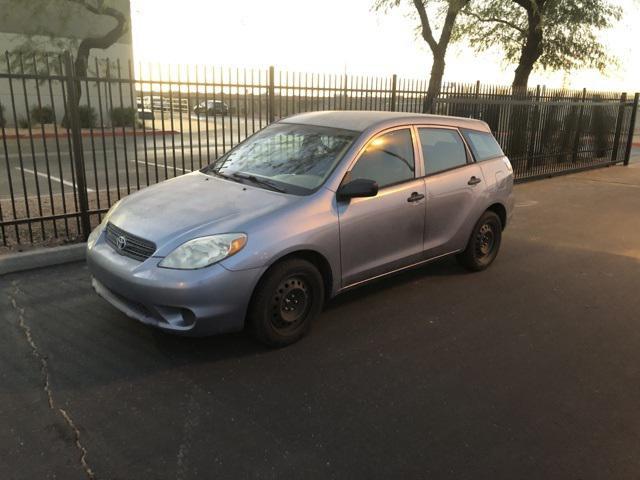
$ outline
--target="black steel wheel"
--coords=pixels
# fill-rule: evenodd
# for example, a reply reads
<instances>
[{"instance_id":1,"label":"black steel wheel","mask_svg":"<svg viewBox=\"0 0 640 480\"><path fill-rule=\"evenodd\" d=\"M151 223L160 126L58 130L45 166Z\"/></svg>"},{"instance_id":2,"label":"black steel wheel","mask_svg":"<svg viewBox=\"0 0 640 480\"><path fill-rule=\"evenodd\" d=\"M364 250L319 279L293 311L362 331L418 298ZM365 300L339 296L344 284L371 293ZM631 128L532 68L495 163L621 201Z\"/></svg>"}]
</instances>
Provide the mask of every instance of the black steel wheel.
<instances>
[{"instance_id":1,"label":"black steel wheel","mask_svg":"<svg viewBox=\"0 0 640 480\"><path fill-rule=\"evenodd\" d=\"M312 302L312 293L307 282L303 277L295 276L282 279L272 297L272 311L271 320L274 328L284 331L294 329L305 319Z\"/></svg>"},{"instance_id":2,"label":"black steel wheel","mask_svg":"<svg viewBox=\"0 0 640 480\"><path fill-rule=\"evenodd\" d=\"M487 222L482 224L476 235L475 242L474 241L475 254L478 259L482 259L491 255L494 249L496 234L496 226L491 222Z\"/></svg>"},{"instance_id":3,"label":"black steel wheel","mask_svg":"<svg viewBox=\"0 0 640 480\"><path fill-rule=\"evenodd\" d=\"M247 322L253 333L259 341L273 347L279 347L291 344L298 340L308 332L312 321L320 313L324 299L324 283L321 275L316 267L311 263L303 259L293 258L278 263L268 270L256 289L249 310Z\"/></svg>"},{"instance_id":4,"label":"black steel wheel","mask_svg":"<svg viewBox=\"0 0 640 480\"><path fill-rule=\"evenodd\" d=\"M480 218L474 227L466 248L457 257L462 266L472 271L480 271L486 269L495 259L498 253L501 242L502 224L500 218L495 212L490 211L486 211Z\"/></svg>"}]
</instances>

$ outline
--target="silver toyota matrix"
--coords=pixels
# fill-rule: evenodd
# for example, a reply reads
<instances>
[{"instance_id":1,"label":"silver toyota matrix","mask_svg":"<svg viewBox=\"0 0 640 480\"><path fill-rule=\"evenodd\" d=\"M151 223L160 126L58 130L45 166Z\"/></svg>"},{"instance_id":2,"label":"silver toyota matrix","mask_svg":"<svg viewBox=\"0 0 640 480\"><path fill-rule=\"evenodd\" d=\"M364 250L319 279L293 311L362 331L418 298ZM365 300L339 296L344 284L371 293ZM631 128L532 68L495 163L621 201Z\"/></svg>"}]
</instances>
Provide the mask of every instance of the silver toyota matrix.
<instances>
[{"instance_id":1,"label":"silver toyota matrix","mask_svg":"<svg viewBox=\"0 0 640 480\"><path fill-rule=\"evenodd\" d=\"M306 113L286 118L261 130L205 168L144 189L117 202L91 234L87 244L87 260L96 292L129 317L168 331L191 335L204 335L250 329L258 339L272 346L284 346L301 338L321 311L325 301L341 292L374 279L454 253L462 265L473 272L485 269L494 261L513 208L513 168L484 122L471 119L406 113L341 111Z\"/></svg>"}]
</instances>

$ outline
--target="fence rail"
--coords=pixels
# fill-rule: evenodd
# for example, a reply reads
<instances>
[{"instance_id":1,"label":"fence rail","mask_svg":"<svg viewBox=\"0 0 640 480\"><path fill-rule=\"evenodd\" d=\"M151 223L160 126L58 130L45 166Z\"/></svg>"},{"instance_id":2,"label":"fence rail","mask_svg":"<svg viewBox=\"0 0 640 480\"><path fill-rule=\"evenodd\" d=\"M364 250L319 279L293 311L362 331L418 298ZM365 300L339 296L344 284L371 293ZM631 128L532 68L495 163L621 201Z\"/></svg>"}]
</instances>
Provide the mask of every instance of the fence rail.
<instances>
[{"instance_id":1,"label":"fence rail","mask_svg":"<svg viewBox=\"0 0 640 480\"><path fill-rule=\"evenodd\" d=\"M385 78L280 71L275 69L245 69L204 66L137 66L96 59L85 79L76 75L71 57L12 57L7 53L0 67L0 237L0 247L65 241L85 237L111 205L133 191L205 166L256 131L281 118L300 112L320 110L381 110L421 112L428 81L403 79L393 75ZM479 118L487 122L513 164L518 181L629 161L638 98L612 92L573 91L540 87L514 92L511 88L477 83L444 83L431 113Z\"/></svg>"}]
</instances>

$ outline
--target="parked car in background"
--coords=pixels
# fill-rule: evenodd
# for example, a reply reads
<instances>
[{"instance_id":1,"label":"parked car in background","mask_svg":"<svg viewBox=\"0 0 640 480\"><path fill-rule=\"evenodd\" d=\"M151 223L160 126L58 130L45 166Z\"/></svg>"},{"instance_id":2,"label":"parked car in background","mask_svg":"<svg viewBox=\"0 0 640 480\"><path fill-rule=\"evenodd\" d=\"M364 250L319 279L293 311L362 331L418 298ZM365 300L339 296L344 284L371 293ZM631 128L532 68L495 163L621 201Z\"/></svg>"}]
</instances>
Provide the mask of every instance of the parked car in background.
<instances>
[{"instance_id":1,"label":"parked car in background","mask_svg":"<svg viewBox=\"0 0 640 480\"><path fill-rule=\"evenodd\" d=\"M454 254L463 266L472 271L484 270L495 260L514 205L512 167L484 122L472 119L389 112L308 112L290 117L264 128L204 169L135 192L116 204L92 233L87 244L87 260L96 292L130 317L170 332L199 335L241 330L246 326L267 345L284 346L302 338L328 298L377 278Z\"/></svg>"},{"instance_id":2,"label":"parked car in background","mask_svg":"<svg viewBox=\"0 0 640 480\"><path fill-rule=\"evenodd\" d=\"M142 120L154 120L154 113L151 109L145 108L144 103L138 100L137 105L137 114L139 119Z\"/></svg>"},{"instance_id":3,"label":"parked car in background","mask_svg":"<svg viewBox=\"0 0 640 480\"><path fill-rule=\"evenodd\" d=\"M225 102L218 100L209 100L199 103L193 110L194 114L198 116L229 115L229 106Z\"/></svg>"}]
</instances>

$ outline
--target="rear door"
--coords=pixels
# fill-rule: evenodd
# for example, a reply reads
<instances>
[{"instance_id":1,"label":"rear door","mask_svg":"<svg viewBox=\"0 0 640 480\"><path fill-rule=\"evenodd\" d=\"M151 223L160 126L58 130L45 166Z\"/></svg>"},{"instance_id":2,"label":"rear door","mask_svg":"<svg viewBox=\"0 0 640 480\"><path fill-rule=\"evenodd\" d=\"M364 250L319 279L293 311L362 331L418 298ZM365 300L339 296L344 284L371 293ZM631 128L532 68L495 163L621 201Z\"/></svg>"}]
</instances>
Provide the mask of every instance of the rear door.
<instances>
[{"instance_id":1,"label":"rear door","mask_svg":"<svg viewBox=\"0 0 640 480\"><path fill-rule=\"evenodd\" d=\"M426 205L425 240L424 247L426 254L429 258L459 250L465 247L472 228L481 213L485 186L482 170L474 161L457 129L444 127L418 127L418 135L425 177L425 183L427 200Z\"/></svg>"},{"instance_id":2,"label":"rear door","mask_svg":"<svg viewBox=\"0 0 640 480\"><path fill-rule=\"evenodd\" d=\"M425 211L425 199L424 180L416 174L416 158L415 149L416 143L411 128L405 127L383 132L370 141L345 177L345 181L358 178L374 180L380 185L377 196L366 198L358 198L338 202L343 287L356 283L416 262L422 257Z\"/></svg>"}]
</instances>

